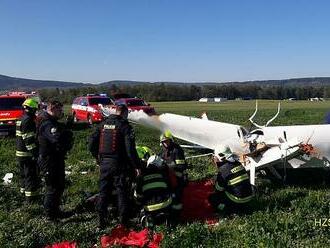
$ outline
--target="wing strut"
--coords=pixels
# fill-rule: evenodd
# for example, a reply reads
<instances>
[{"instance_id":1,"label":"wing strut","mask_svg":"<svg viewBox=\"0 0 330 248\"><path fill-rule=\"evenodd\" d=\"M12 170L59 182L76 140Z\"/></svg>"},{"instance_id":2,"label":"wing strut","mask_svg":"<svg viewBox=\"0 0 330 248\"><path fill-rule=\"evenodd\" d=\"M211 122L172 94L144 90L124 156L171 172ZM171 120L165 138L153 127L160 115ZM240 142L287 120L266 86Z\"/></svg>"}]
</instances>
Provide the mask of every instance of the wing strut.
<instances>
[{"instance_id":1,"label":"wing strut","mask_svg":"<svg viewBox=\"0 0 330 248\"><path fill-rule=\"evenodd\" d=\"M254 112L249 119L250 122L255 126L261 129L268 126L272 121L276 119L280 112L280 101L278 104L278 109L276 114L269 120L268 120L266 124L264 125L263 126L258 124L253 120L258 110L258 101L256 101L256 107Z\"/></svg>"}]
</instances>

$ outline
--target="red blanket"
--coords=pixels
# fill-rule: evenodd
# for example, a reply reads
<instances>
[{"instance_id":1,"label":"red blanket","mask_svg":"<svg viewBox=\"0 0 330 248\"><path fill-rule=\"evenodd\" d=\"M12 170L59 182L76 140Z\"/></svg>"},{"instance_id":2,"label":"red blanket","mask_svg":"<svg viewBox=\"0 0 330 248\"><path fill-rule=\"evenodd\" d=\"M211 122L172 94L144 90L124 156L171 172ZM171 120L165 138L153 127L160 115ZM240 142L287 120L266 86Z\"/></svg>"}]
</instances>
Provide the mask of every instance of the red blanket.
<instances>
[{"instance_id":1,"label":"red blanket","mask_svg":"<svg viewBox=\"0 0 330 248\"><path fill-rule=\"evenodd\" d=\"M63 242L50 245L48 245L44 248L76 248L78 247L76 243L77 242L73 242L65 241Z\"/></svg>"},{"instance_id":2,"label":"red blanket","mask_svg":"<svg viewBox=\"0 0 330 248\"><path fill-rule=\"evenodd\" d=\"M113 229L110 235L102 236L101 239L101 247L104 248L111 247L114 245L130 246L139 247L144 247L146 246L150 248L158 248L160 243L163 238L163 234L161 233L156 233L152 234L151 231L146 228L139 232L136 232L132 230L129 230L122 226L117 226L117 227Z\"/></svg>"},{"instance_id":3,"label":"red blanket","mask_svg":"<svg viewBox=\"0 0 330 248\"><path fill-rule=\"evenodd\" d=\"M214 210L210 204L209 205L208 198L209 194L213 192L214 188L212 180L204 180L200 181L189 182L187 186L185 187L183 197L183 210L181 216L182 220L189 221L205 221L211 223L217 222L217 218L214 213Z\"/></svg>"}]
</instances>

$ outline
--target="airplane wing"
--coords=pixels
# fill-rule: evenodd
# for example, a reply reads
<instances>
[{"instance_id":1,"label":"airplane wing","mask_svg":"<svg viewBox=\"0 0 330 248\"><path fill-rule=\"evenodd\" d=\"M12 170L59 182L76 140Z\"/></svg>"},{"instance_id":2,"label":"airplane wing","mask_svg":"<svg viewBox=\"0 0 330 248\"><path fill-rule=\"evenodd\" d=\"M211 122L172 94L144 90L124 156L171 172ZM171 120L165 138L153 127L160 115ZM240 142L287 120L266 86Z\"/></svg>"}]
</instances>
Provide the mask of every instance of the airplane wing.
<instances>
[{"instance_id":1,"label":"airplane wing","mask_svg":"<svg viewBox=\"0 0 330 248\"><path fill-rule=\"evenodd\" d=\"M243 148L240 144L241 137L248 132L241 126L232 124L191 117L167 113L156 116L149 116L141 111L135 111L130 113L129 118L131 121L157 129L163 132L168 129L174 136L178 138L200 146L214 150L219 144L227 144L233 151L238 153L243 151Z\"/></svg>"},{"instance_id":2,"label":"airplane wing","mask_svg":"<svg viewBox=\"0 0 330 248\"><path fill-rule=\"evenodd\" d=\"M157 116L149 116L141 111L134 111L129 114L130 121L157 129L162 132L169 130L174 136L178 138L200 146L214 150L220 144L228 145L235 154L243 155L243 163L246 170L250 171L250 176L251 184L255 184L255 171L260 168L279 165L283 165L286 160L292 167L297 168L308 163L309 167L311 160L317 166L330 166L330 143L329 141L330 125L314 125L263 127L259 132L249 133L245 128L238 125L191 117L167 113ZM256 135L255 141L260 144L265 144L267 149L260 152L254 155L248 153L249 139ZM315 149L320 152L320 158L315 159L315 154L310 154L313 158L306 158L307 152L301 152L301 144L307 144L312 145ZM312 146L307 146L308 149Z\"/></svg>"},{"instance_id":3,"label":"airplane wing","mask_svg":"<svg viewBox=\"0 0 330 248\"><path fill-rule=\"evenodd\" d=\"M304 164L306 164L309 166L330 166L330 124L325 124L321 125L306 125L284 126L278 126L264 127L263 129L265 141L266 140L276 137L285 140L289 140L296 139L303 144L308 144L312 145L311 155L310 157L306 156L300 158L297 158L291 162L293 167L299 167Z\"/></svg>"}]
</instances>

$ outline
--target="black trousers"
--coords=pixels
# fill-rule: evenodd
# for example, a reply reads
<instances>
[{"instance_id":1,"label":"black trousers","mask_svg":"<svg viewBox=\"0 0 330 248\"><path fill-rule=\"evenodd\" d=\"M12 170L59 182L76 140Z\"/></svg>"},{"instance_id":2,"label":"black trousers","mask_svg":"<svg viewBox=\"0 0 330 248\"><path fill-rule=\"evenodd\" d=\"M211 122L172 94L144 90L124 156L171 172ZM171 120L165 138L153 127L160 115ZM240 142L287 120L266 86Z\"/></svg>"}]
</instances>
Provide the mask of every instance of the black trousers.
<instances>
[{"instance_id":1,"label":"black trousers","mask_svg":"<svg viewBox=\"0 0 330 248\"><path fill-rule=\"evenodd\" d=\"M99 200L97 206L97 210L99 213L101 219L106 218L108 213L107 208L111 197L112 191L116 191L118 208L119 222L122 224L127 224L128 218L128 210L129 192L127 184L126 175L125 171L122 169L126 167L119 163L117 159L111 158L102 158L100 162L100 193Z\"/></svg>"},{"instance_id":2,"label":"black trousers","mask_svg":"<svg viewBox=\"0 0 330 248\"><path fill-rule=\"evenodd\" d=\"M40 186L40 180L38 171L37 166L37 162L31 159L31 158L28 158L24 159L18 160L20 172L20 183L21 193L25 193L25 196L29 197L33 197L39 194L38 190Z\"/></svg>"},{"instance_id":3,"label":"black trousers","mask_svg":"<svg viewBox=\"0 0 330 248\"><path fill-rule=\"evenodd\" d=\"M182 200L183 196L184 188L186 185L186 183L183 177L176 177L177 185L174 189L173 192L174 194L172 206L172 214L174 218L179 218L181 212L183 208L182 204Z\"/></svg>"},{"instance_id":4,"label":"black trousers","mask_svg":"<svg viewBox=\"0 0 330 248\"><path fill-rule=\"evenodd\" d=\"M39 157L39 162L38 160L39 165L42 169L45 176L45 187L44 206L46 214L50 217L56 217L60 210L59 206L61 202L61 198L63 194L65 186L65 165L64 158L59 157L59 158L50 157Z\"/></svg>"},{"instance_id":5,"label":"black trousers","mask_svg":"<svg viewBox=\"0 0 330 248\"><path fill-rule=\"evenodd\" d=\"M176 177L177 182L177 186L174 190L175 196L176 194L176 201L181 202L182 200L184 188L186 185L186 181L185 183L184 178L180 177Z\"/></svg>"},{"instance_id":6,"label":"black trousers","mask_svg":"<svg viewBox=\"0 0 330 248\"><path fill-rule=\"evenodd\" d=\"M215 192L210 194L208 198L209 202L214 209L215 211L220 212L227 214L236 213L247 213L250 211L250 207L248 203L236 203L230 200L225 193L225 191L220 191L222 192Z\"/></svg>"}]
</instances>

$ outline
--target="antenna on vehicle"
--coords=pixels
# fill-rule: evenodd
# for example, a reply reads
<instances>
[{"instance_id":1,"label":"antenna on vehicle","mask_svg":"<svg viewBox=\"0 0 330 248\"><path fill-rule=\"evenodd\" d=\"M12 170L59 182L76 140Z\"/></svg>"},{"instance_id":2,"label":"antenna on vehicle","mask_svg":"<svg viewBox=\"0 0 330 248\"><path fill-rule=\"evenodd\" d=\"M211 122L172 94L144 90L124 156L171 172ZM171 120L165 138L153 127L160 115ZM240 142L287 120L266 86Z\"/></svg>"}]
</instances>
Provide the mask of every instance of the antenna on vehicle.
<instances>
[{"instance_id":1,"label":"antenna on vehicle","mask_svg":"<svg viewBox=\"0 0 330 248\"><path fill-rule=\"evenodd\" d=\"M253 121L253 119L255 116L258 110L258 101L256 101L256 107L255 111L251 116L249 119L250 122L255 126L261 129L268 126L272 121L276 119L280 112L280 101L278 104L278 109L276 114L269 120L268 120L266 124L262 126L263 125L258 125L257 123Z\"/></svg>"}]
</instances>

